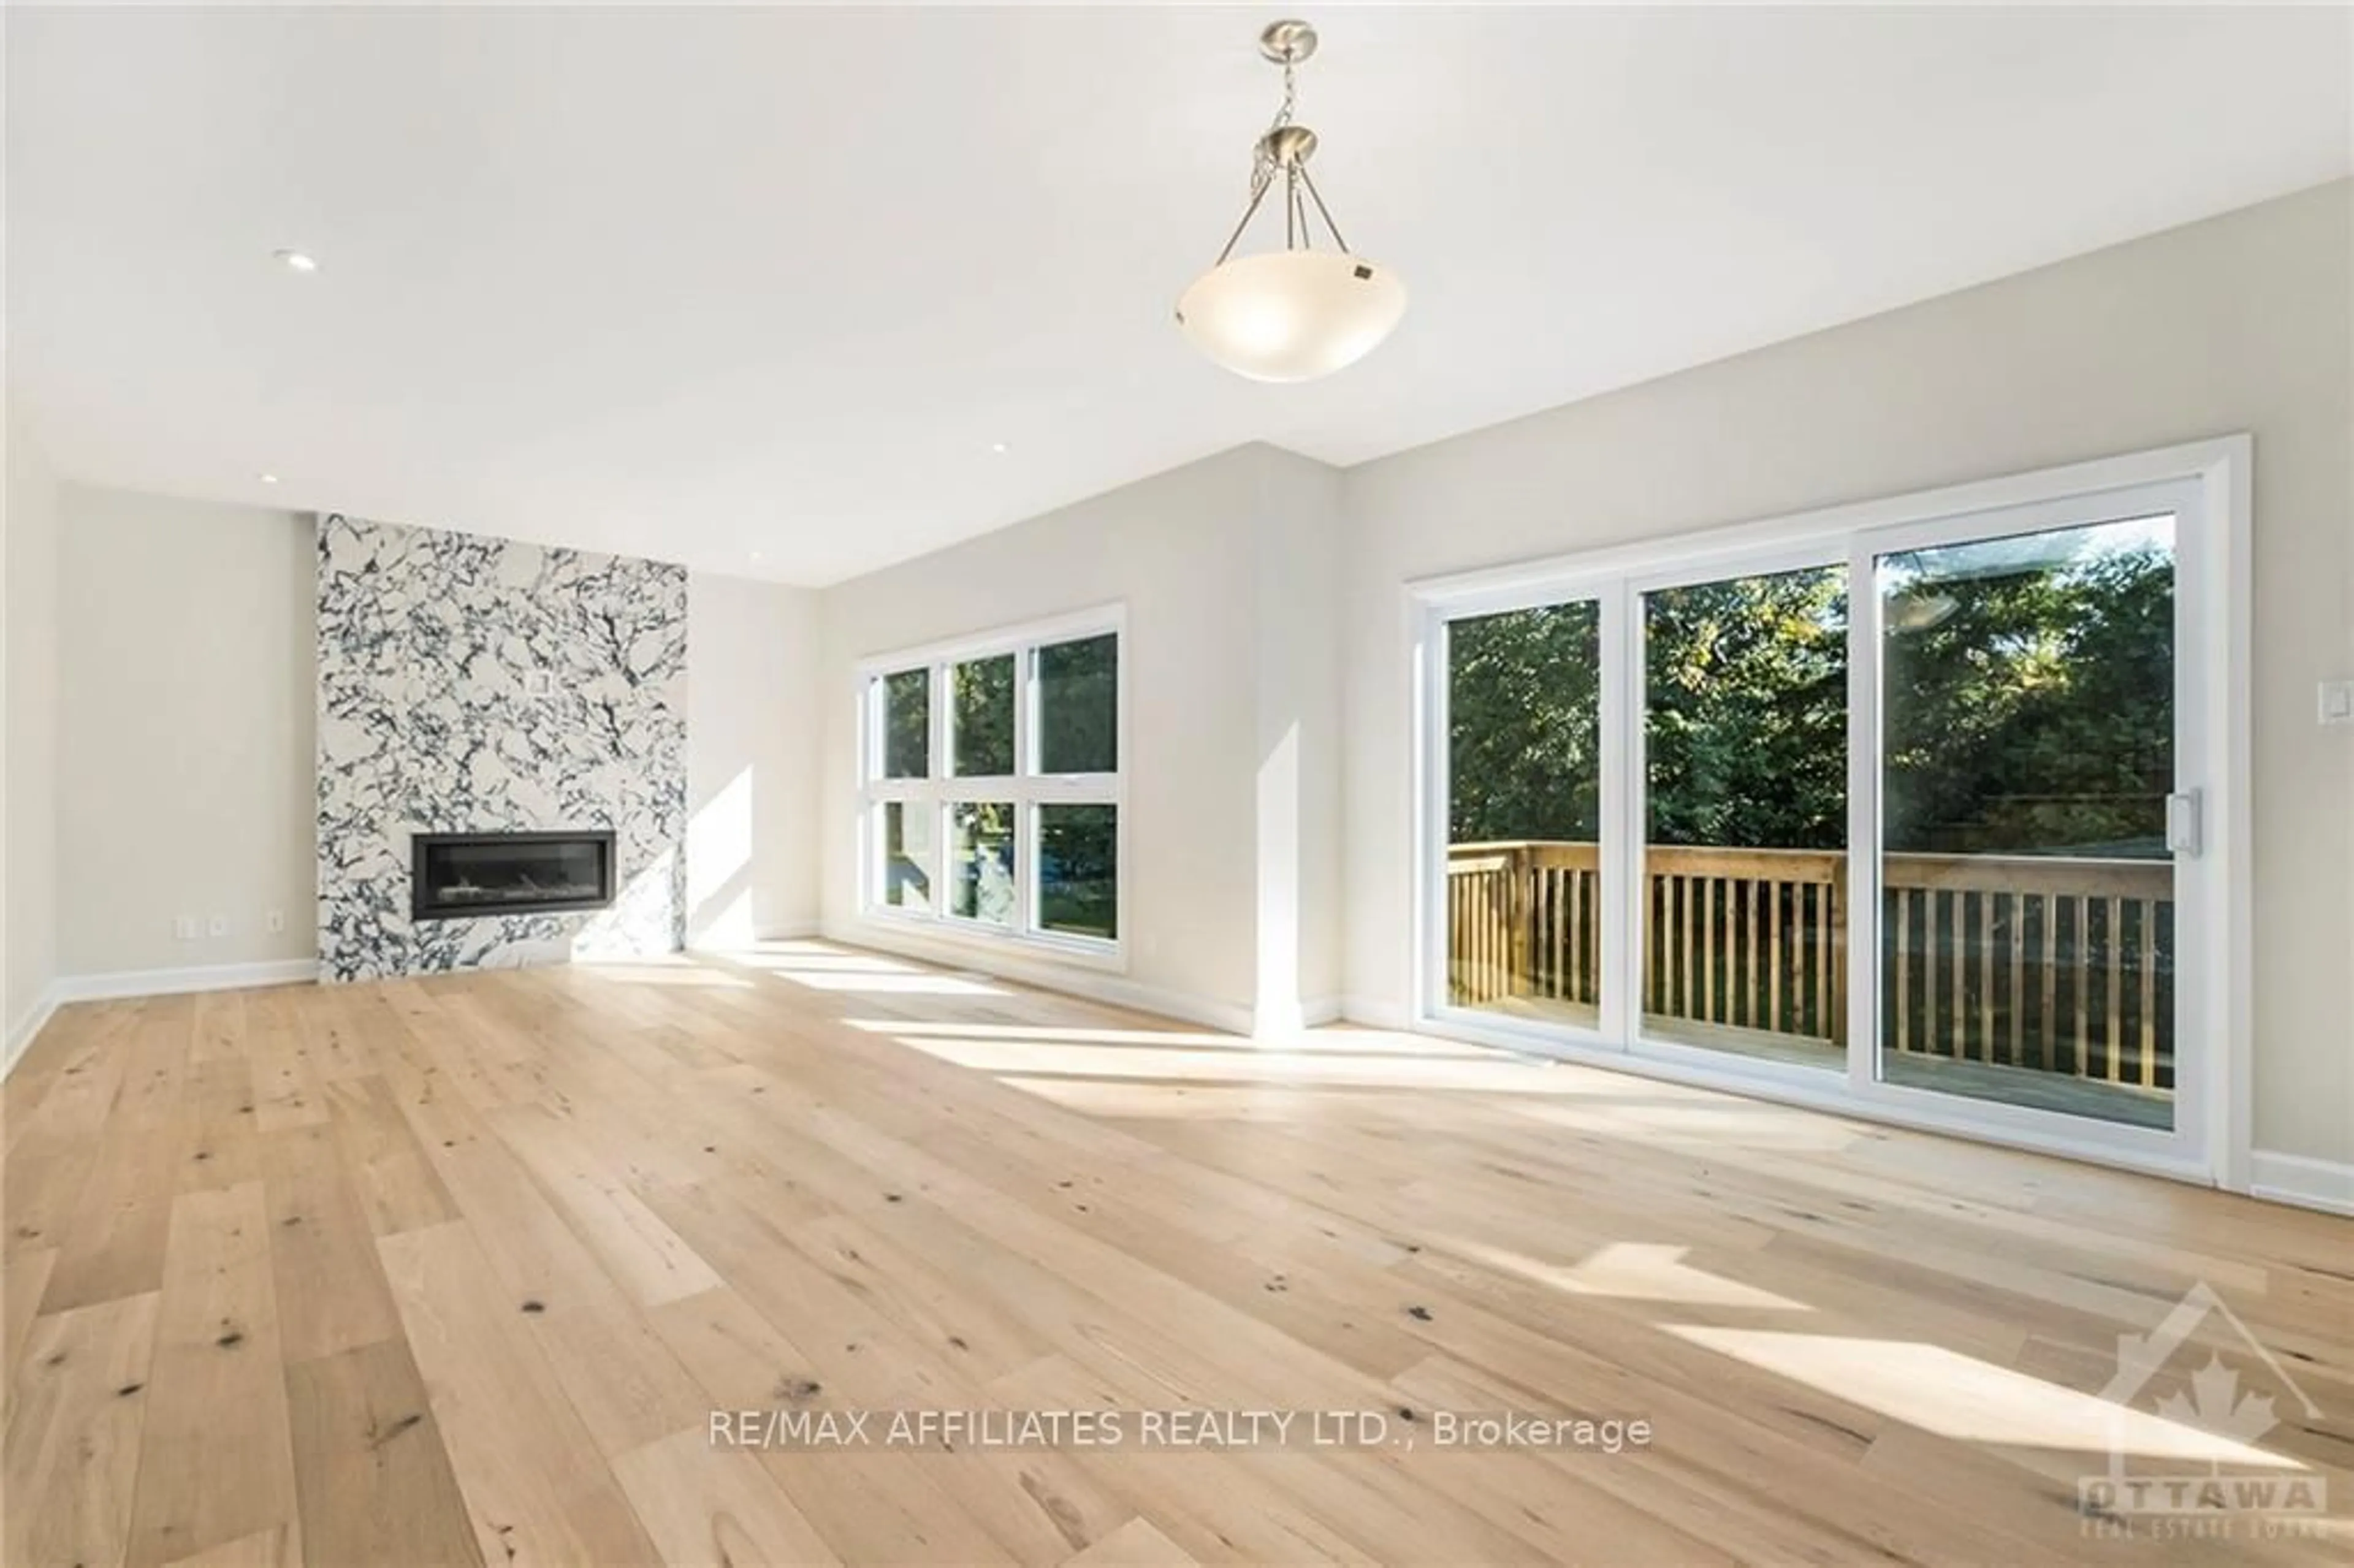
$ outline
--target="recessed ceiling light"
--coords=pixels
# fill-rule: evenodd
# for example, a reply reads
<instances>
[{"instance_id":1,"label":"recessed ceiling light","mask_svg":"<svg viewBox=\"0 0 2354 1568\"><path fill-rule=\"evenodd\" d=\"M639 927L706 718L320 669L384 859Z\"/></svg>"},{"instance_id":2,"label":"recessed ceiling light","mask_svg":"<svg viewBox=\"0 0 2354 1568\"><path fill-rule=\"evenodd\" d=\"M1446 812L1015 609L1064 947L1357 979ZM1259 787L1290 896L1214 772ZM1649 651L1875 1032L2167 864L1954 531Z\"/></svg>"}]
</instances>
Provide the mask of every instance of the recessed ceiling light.
<instances>
[{"instance_id":1,"label":"recessed ceiling light","mask_svg":"<svg viewBox=\"0 0 2354 1568\"><path fill-rule=\"evenodd\" d=\"M279 482L278 476L270 472L264 472L258 475L260 482L265 485L276 485Z\"/></svg>"},{"instance_id":2,"label":"recessed ceiling light","mask_svg":"<svg viewBox=\"0 0 2354 1568\"><path fill-rule=\"evenodd\" d=\"M763 558L763 552L752 549L749 553L749 559L754 562L760 562Z\"/></svg>"},{"instance_id":3,"label":"recessed ceiling light","mask_svg":"<svg viewBox=\"0 0 2354 1568\"><path fill-rule=\"evenodd\" d=\"M991 444L990 450L994 453L1002 455L1010 452L1010 447L1008 443L1003 441L995 441Z\"/></svg>"},{"instance_id":4,"label":"recessed ceiling light","mask_svg":"<svg viewBox=\"0 0 2354 1568\"><path fill-rule=\"evenodd\" d=\"M313 273L319 270L319 264L316 259L307 253L293 249L280 249L272 252L273 257L290 270L301 273Z\"/></svg>"}]
</instances>

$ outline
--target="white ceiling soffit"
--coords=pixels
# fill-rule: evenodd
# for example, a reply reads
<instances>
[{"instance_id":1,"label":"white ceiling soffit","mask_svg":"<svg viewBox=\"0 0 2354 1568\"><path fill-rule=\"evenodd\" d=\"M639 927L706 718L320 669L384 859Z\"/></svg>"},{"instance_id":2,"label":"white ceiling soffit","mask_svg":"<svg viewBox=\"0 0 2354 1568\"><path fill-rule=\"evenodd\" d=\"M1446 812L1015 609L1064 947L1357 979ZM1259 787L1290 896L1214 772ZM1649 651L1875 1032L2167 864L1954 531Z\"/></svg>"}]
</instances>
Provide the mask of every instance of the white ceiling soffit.
<instances>
[{"instance_id":1,"label":"white ceiling soffit","mask_svg":"<svg viewBox=\"0 0 2354 1568\"><path fill-rule=\"evenodd\" d=\"M2312 185L2349 170L2349 17L2344 10L1952 8L1899 10L1313 8L1324 47L1303 74L1299 118L1322 134L1319 181L1353 245L1402 271L1413 302L1397 335L1364 364L1311 386L1253 386L1204 363L1171 323L1172 302L1225 238L1278 83L1253 46L1262 13L1227 9L595 9L8 10L6 88L9 387L61 470L92 482L375 515L637 553L801 583L833 582L1254 438L1344 465ZM307 277L270 260L284 246L319 259Z\"/></svg>"}]
</instances>

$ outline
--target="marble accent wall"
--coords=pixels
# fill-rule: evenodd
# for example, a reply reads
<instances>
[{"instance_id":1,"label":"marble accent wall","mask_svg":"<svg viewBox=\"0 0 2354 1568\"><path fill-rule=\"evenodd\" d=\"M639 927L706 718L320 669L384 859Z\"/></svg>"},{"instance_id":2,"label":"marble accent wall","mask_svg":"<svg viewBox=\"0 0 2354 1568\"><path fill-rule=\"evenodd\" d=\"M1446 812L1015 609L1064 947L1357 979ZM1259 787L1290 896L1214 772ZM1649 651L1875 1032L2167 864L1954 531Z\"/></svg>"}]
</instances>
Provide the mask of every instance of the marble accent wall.
<instances>
[{"instance_id":1,"label":"marble accent wall","mask_svg":"<svg viewBox=\"0 0 2354 1568\"><path fill-rule=\"evenodd\" d=\"M687 574L684 567L327 514L318 522L318 945L323 980L345 980L673 950L683 944L685 893ZM410 921L410 835L421 832L576 829L616 831L618 900L602 912Z\"/></svg>"}]
</instances>

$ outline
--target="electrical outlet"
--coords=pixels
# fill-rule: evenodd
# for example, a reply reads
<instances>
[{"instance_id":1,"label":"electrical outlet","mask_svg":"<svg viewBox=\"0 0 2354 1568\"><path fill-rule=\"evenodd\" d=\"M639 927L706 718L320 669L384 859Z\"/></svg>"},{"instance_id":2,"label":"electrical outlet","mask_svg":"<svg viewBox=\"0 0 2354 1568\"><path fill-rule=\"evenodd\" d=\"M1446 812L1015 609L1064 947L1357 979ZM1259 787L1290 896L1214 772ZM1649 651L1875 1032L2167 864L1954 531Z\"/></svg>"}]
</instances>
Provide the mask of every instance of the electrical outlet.
<instances>
[{"instance_id":1,"label":"electrical outlet","mask_svg":"<svg viewBox=\"0 0 2354 1568\"><path fill-rule=\"evenodd\" d=\"M2354 681L2322 682L2319 688L2319 722L2324 725L2354 724Z\"/></svg>"},{"instance_id":2,"label":"electrical outlet","mask_svg":"<svg viewBox=\"0 0 2354 1568\"><path fill-rule=\"evenodd\" d=\"M197 937L198 931L197 922L193 916L183 915L175 917L174 924L175 937L180 940L193 940Z\"/></svg>"},{"instance_id":3,"label":"electrical outlet","mask_svg":"<svg viewBox=\"0 0 2354 1568\"><path fill-rule=\"evenodd\" d=\"M216 914L208 917L207 935L211 938L224 938L229 934L229 920L225 915Z\"/></svg>"},{"instance_id":4,"label":"electrical outlet","mask_svg":"<svg viewBox=\"0 0 2354 1568\"><path fill-rule=\"evenodd\" d=\"M282 933L285 927L285 916L281 910L273 909L267 912L265 918L266 928L269 933L275 934Z\"/></svg>"}]
</instances>

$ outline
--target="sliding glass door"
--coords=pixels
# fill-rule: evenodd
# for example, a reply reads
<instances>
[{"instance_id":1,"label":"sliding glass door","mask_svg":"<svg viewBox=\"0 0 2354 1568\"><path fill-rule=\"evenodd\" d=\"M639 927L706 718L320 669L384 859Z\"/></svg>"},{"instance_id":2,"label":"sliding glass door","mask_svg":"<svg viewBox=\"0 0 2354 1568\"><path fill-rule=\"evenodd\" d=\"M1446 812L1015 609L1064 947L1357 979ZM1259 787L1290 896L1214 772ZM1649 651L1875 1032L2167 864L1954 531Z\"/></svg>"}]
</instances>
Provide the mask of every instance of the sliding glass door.
<instances>
[{"instance_id":1,"label":"sliding glass door","mask_svg":"<svg viewBox=\"0 0 2354 1568\"><path fill-rule=\"evenodd\" d=\"M1587 1031L1598 1029L1603 990L1600 867L1602 614L1596 599L1574 599L1453 620L1446 639L1447 699L1445 984L1448 1005Z\"/></svg>"},{"instance_id":2,"label":"sliding glass door","mask_svg":"<svg viewBox=\"0 0 2354 1568\"><path fill-rule=\"evenodd\" d=\"M1639 924L1643 1001L1640 1038L1836 1071L1844 1063L1844 889L1847 832L1847 567L1843 562L1649 586L1641 589L1643 827Z\"/></svg>"},{"instance_id":3,"label":"sliding glass door","mask_svg":"<svg viewBox=\"0 0 2354 1568\"><path fill-rule=\"evenodd\" d=\"M2222 873L2211 863L2213 790L2229 769L2214 705L2229 675L2214 608L2230 557L2206 533L2218 483L2190 475L2037 493L2028 480L1990 485L2000 503L1941 505L1942 495L1787 524L1424 589L1424 1014L1465 1031L1581 1054L1623 1052L1679 1075L1785 1085L1912 1119L2179 1163L2213 1147L2202 1044L2221 1033Z\"/></svg>"},{"instance_id":4,"label":"sliding glass door","mask_svg":"<svg viewBox=\"0 0 2354 1568\"><path fill-rule=\"evenodd\" d=\"M2168 801L2187 833L2190 796L2177 789L2178 674L2176 515L2171 509L2116 517L2116 503L2054 526L1983 535L2009 519L1975 519L1946 541L1875 553L1872 567L1879 633L1879 1076L1888 1084L2149 1128L2173 1127L2176 1094L2176 878Z\"/></svg>"}]
</instances>

